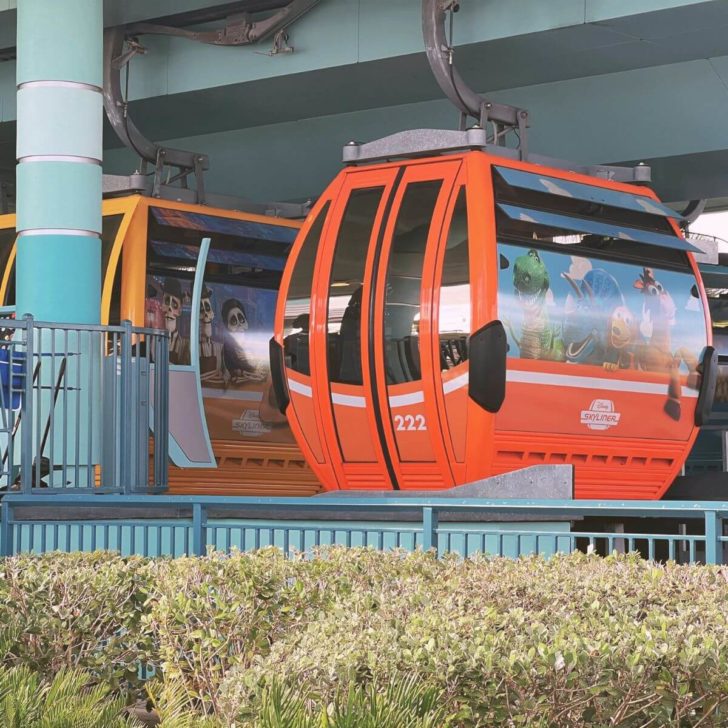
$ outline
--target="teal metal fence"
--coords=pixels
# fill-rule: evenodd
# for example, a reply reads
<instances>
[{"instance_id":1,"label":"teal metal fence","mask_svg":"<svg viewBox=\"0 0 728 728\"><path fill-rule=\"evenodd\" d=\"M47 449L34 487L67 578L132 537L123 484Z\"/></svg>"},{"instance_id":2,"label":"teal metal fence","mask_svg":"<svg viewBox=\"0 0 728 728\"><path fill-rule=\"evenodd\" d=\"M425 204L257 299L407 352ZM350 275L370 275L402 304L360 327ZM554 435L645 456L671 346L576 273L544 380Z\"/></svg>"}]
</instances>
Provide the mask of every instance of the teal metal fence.
<instances>
[{"instance_id":1,"label":"teal metal fence","mask_svg":"<svg viewBox=\"0 0 728 728\"><path fill-rule=\"evenodd\" d=\"M119 326L103 326L38 322L28 315L21 320L0 319L0 491L21 491L25 494L66 491L96 493L144 493L166 489L168 472L168 332L134 327L127 320Z\"/></svg>"},{"instance_id":2,"label":"teal metal fence","mask_svg":"<svg viewBox=\"0 0 728 728\"><path fill-rule=\"evenodd\" d=\"M478 553L514 557L529 554L550 555L578 550L602 553L639 551L648 559L726 564L728 536L724 536L723 522L728 518L728 502L484 500L480 499L361 497L270 498L191 496L94 495L62 493L43 496L16 494L5 495L0 506L0 555L34 552L106 549L149 556L203 555L209 548L250 550L273 545L285 551L305 551L324 545L365 546L381 549L436 549L439 554L456 553L466 557Z\"/></svg>"}]
</instances>

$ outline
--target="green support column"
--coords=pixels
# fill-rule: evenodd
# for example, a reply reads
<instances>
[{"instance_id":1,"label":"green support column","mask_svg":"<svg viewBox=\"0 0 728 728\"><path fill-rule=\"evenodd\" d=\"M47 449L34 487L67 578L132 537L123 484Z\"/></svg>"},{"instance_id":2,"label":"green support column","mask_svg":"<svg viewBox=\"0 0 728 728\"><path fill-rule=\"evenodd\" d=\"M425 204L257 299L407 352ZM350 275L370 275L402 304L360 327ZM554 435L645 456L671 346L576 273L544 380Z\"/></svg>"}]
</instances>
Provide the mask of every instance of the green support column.
<instances>
[{"instance_id":1,"label":"green support column","mask_svg":"<svg viewBox=\"0 0 728 728\"><path fill-rule=\"evenodd\" d=\"M102 133L103 108L102 81L103 0L18 0L17 56L17 230L19 235L16 271L16 311L18 318L29 312L38 320L74 323L98 323L100 314L101 263Z\"/></svg>"}]
</instances>

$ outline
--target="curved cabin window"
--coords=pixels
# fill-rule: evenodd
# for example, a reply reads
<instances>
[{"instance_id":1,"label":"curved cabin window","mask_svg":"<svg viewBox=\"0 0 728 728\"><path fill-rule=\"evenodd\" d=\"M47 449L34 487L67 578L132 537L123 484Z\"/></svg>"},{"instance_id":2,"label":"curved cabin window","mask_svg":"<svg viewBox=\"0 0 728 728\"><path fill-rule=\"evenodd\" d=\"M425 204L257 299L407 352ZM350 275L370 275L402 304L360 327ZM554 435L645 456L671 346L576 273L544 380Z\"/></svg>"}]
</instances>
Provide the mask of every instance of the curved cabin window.
<instances>
[{"instance_id":1,"label":"curved cabin window","mask_svg":"<svg viewBox=\"0 0 728 728\"><path fill-rule=\"evenodd\" d=\"M4 274L16 239L16 232L14 228L0 229L0 274ZM8 277L8 281L4 299L2 305L11 306L15 304L15 265L14 261Z\"/></svg>"},{"instance_id":2,"label":"curved cabin window","mask_svg":"<svg viewBox=\"0 0 728 728\"><path fill-rule=\"evenodd\" d=\"M111 252L123 218L122 214L105 215L102 220L102 233L101 237L102 253L101 267L102 275L102 286L106 279ZM120 321L121 295L121 277L122 261L120 256L117 263L113 281L109 312L109 325L118 325Z\"/></svg>"},{"instance_id":3,"label":"curved cabin window","mask_svg":"<svg viewBox=\"0 0 728 728\"><path fill-rule=\"evenodd\" d=\"M327 354L329 377L331 382L359 385L363 384L361 346L361 323L365 265L376 214L384 191L383 187L353 189L349 197L337 237L329 286L327 321Z\"/></svg>"},{"instance_id":4,"label":"curved cabin window","mask_svg":"<svg viewBox=\"0 0 728 728\"><path fill-rule=\"evenodd\" d=\"M443 371L452 369L468 360L468 338L470 334L471 307L468 242L468 227L465 189L460 188L451 220L445 250L440 290L439 313L440 366Z\"/></svg>"},{"instance_id":5,"label":"curved cabin window","mask_svg":"<svg viewBox=\"0 0 728 728\"><path fill-rule=\"evenodd\" d=\"M435 205L442 186L442 180L409 183L399 209L389 257L385 287L384 318L384 359L387 384L391 385L421 380L419 333L421 286L426 246Z\"/></svg>"},{"instance_id":6,"label":"curved cabin window","mask_svg":"<svg viewBox=\"0 0 728 728\"><path fill-rule=\"evenodd\" d=\"M309 230L301 248L293 270L287 294L284 316L284 352L287 366L300 374L310 375L309 338L310 305L314 268L324 224L331 202L326 202Z\"/></svg>"},{"instance_id":7,"label":"curved cabin window","mask_svg":"<svg viewBox=\"0 0 728 728\"><path fill-rule=\"evenodd\" d=\"M250 380L263 380L267 374L267 343L272 333L276 299L284 265L297 231L294 227L151 206L149 215L146 314L146 326L167 329L170 334L170 362L174 364L190 364L191 316L198 316L200 324L200 362L204 383L235 388ZM191 300L201 241L205 237L211 238L204 278L200 311L191 312Z\"/></svg>"},{"instance_id":8,"label":"curved cabin window","mask_svg":"<svg viewBox=\"0 0 728 728\"><path fill-rule=\"evenodd\" d=\"M170 361L174 364L188 364L194 347L190 339L193 317L197 317L199 328L199 367L208 429L212 440L254 440L258 442L291 442L291 436L283 418L276 418L271 396L268 346L273 330L275 311L283 270L298 229L292 225L235 217L227 217L151 206L148 232L147 323L170 331ZM211 238L202 284L199 310L191 310L194 281L198 265L201 239Z\"/></svg>"},{"instance_id":9,"label":"curved cabin window","mask_svg":"<svg viewBox=\"0 0 728 728\"><path fill-rule=\"evenodd\" d=\"M499 262L498 311L507 331L510 357L590 366L605 371L635 370L650 373L674 373L677 366L685 373L694 373L706 340L704 313L685 250L691 249L668 223L674 212L650 198L615 189L557 179L543 175L495 167L494 176Z\"/></svg>"}]
</instances>

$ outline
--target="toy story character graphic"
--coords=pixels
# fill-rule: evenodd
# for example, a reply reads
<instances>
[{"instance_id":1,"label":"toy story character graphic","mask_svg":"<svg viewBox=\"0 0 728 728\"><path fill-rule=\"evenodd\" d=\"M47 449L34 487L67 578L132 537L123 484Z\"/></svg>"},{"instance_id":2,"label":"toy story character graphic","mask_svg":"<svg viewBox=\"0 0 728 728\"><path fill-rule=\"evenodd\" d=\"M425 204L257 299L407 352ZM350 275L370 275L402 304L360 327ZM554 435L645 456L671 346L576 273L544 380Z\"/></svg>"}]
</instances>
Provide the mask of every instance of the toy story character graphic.
<instances>
[{"instance_id":1,"label":"toy story character graphic","mask_svg":"<svg viewBox=\"0 0 728 728\"><path fill-rule=\"evenodd\" d=\"M676 421L681 418L681 395L680 366L684 362L689 370L688 386L696 387L698 362L697 358L691 350L683 346L674 351L671 332L676 323L677 308L672 297L660 281L656 279L653 269L645 267L633 287L641 292L643 300L640 331L646 340L637 347L637 362L640 369L653 372L665 372L669 373L668 398L664 407L666 414Z\"/></svg>"},{"instance_id":2,"label":"toy story character graphic","mask_svg":"<svg viewBox=\"0 0 728 728\"><path fill-rule=\"evenodd\" d=\"M603 366L605 370L614 371L621 369L633 368L635 364L635 347L637 336L637 322L630 310L624 304L615 308L610 317L608 325L606 354Z\"/></svg>"},{"instance_id":3,"label":"toy story character graphic","mask_svg":"<svg viewBox=\"0 0 728 728\"><path fill-rule=\"evenodd\" d=\"M514 294L523 314L520 339L516 336L510 322L505 322L520 351L520 358L564 361L564 349L558 326L551 324L548 309L548 295L550 291L550 280L548 271L539 254L535 249L530 249L527 253L516 258L513 270L513 280Z\"/></svg>"},{"instance_id":4,"label":"toy story character graphic","mask_svg":"<svg viewBox=\"0 0 728 728\"><path fill-rule=\"evenodd\" d=\"M169 345L169 359L171 364L190 364L190 356L189 340L181 336L178 329L182 309L183 295L179 281L174 278L166 278L163 285L163 303L162 308L164 316L164 325L170 336Z\"/></svg>"},{"instance_id":5,"label":"toy story character graphic","mask_svg":"<svg viewBox=\"0 0 728 728\"><path fill-rule=\"evenodd\" d=\"M199 358L201 380L206 383L218 381L222 383L222 344L213 339L213 323L215 316L212 300L213 292L205 285L201 293L199 317Z\"/></svg>"},{"instance_id":6,"label":"toy story character graphic","mask_svg":"<svg viewBox=\"0 0 728 728\"><path fill-rule=\"evenodd\" d=\"M614 276L600 268L588 270L580 280L576 280L568 273L562 273L562 278L567 281L572 290L565 303L563 333L566 361L573 363L603 365L608 362L611 366L610 341L610 324L613 314L617 308L625 309L625 299Z\"/></svg>"}]
</instances>

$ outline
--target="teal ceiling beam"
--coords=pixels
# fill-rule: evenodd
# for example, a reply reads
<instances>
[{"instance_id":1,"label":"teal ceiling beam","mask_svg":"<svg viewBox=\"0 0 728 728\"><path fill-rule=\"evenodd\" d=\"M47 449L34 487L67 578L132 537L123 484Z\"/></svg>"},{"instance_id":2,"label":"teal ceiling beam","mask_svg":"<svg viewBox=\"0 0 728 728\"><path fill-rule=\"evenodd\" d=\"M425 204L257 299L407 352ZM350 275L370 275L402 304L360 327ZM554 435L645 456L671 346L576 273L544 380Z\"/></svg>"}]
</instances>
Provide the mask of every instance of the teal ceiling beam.
<instances>
[{"instance_id":1,"label":"teal ceiling beam","mask_svg":"<svg viewBox=\"0 0 728 728\"><path fill-rule=\"evenodd\" d=\"M18 316L29 313L39 320L80 323L98 323L100 307L100 260L102 128L102 0L21 0L18 7L17 114L17 217L18 247L16 273L17 298L16 309Z\"/></svg>"}]
</instances>

